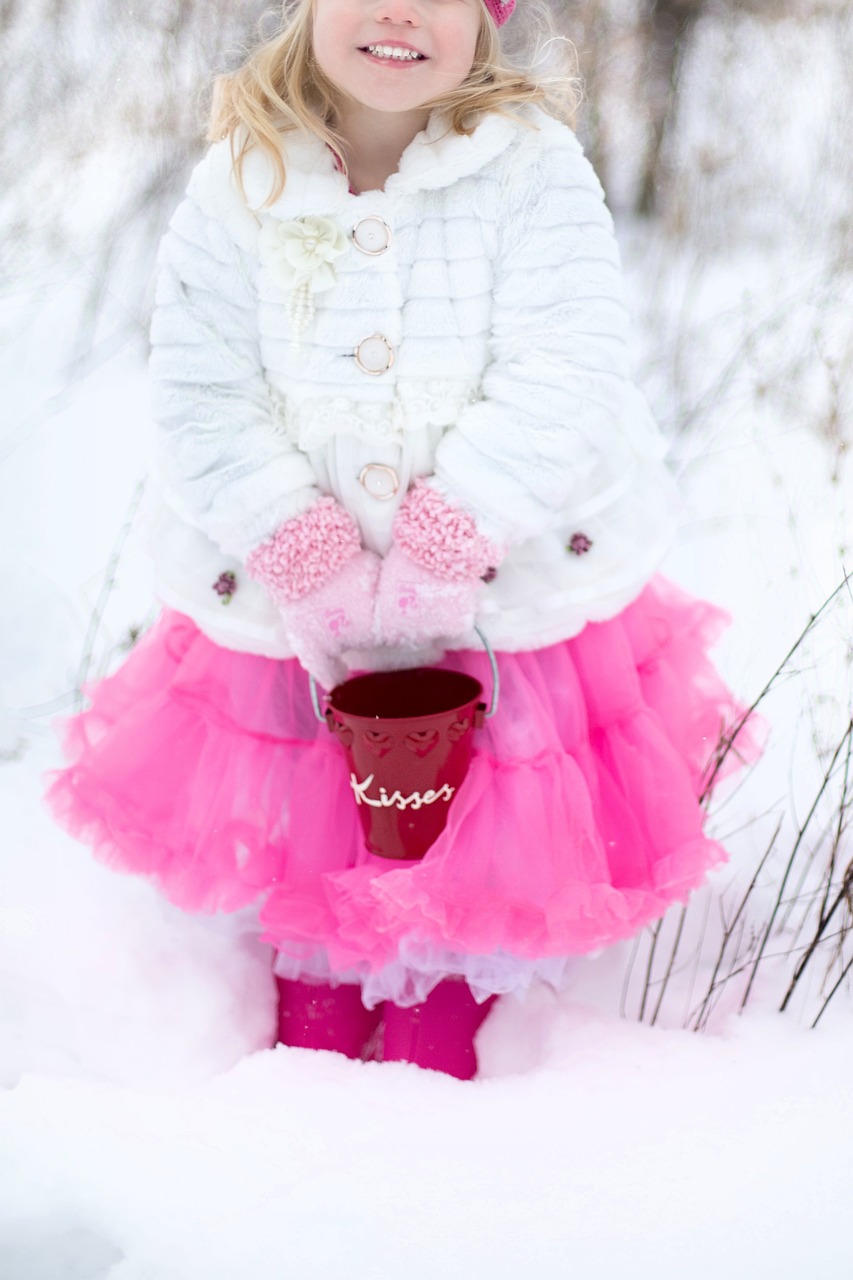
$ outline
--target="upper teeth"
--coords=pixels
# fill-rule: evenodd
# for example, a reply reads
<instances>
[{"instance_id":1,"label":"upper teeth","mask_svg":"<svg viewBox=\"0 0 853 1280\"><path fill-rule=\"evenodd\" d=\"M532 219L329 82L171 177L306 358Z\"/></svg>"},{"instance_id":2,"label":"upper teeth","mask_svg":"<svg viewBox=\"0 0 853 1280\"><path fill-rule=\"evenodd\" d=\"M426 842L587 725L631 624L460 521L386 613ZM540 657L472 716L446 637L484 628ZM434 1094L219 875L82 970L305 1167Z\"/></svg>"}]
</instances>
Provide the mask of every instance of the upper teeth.
<instances>
[{"instance_id":1,"label":"upper teeth","mask_svg":"<svg viewBox=\"0 0 853 1280\"><path fill-rule=\"evenodd\" d=\"M395 58L403 60L414 60L423 56L412 50L392 46L378 45L367 46L369 52L375 56L389 58Z\"/></svg>"}]
</instances>

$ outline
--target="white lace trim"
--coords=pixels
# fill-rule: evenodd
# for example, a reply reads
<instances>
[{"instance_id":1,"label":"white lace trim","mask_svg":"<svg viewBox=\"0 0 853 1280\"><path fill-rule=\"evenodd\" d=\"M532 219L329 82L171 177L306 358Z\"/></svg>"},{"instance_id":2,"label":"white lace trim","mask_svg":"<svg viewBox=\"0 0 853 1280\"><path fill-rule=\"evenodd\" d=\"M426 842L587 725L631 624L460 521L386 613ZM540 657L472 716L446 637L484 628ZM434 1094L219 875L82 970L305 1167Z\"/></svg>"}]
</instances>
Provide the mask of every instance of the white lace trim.
<instances>
[{"instance_id":1,"label":"white lace trim","mask_svg":"<svg viewBox=\"0 0 853 1280\"><path fill-rule=\"evenodd\" d=\"M564 987L578 957L567 956L524 959L499 951L487 956L468 955L432 946L425 947L403 940L398 960L371 974L361 974L356 971L332 971L324 947L299 959L282 953L275 955L274 971L278 976L296 980L345 982L361 984L364 1004L371 1009L387 999L404 1008L423 1002L431 990L445 977L461 977L467 982L476 1000L481 1003L493 995L513 994L522 997L533 984L544 982L558 992Z\"/></svg>"},{"instance_id":2,"label":"white lace trim","mask_svg":"<svg viewBox=\"0 0 853 1280\"><path fill-rule=\"evenodd\" d=\"M362 401L343 396L319 397L297 402L276 388L271 388L271 402L277 423L294 445L305 452L321 448L337 435L348 435L370 443L401 443L405 435L429 427L450 427L455 423L464 407L480 399L477 384L469 380L450 379L398 382L393 401Z\"/></svg>"}]
</instances>

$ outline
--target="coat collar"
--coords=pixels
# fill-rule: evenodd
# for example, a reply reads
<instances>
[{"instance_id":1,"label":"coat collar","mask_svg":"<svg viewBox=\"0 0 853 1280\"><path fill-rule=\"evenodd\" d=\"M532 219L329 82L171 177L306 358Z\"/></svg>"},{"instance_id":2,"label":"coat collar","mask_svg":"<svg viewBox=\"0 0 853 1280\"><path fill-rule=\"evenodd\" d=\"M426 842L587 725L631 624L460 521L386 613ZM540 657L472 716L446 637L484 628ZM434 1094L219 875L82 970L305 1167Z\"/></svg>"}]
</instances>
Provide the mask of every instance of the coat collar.
<instances>
[{"instance_id":1,"label":"coat collar","mask_svg":"<svg viewBox=\"0 0 853 1280\"><path fill-rule=\"evenodd\" d=\"M398 170L386 182L386 191L407 194L423 190L437 190L451 185L459 179L476 174L505 150L519 131L519 123L510 117L491 114L484 117L471 135L461 135L452 131L446 118L433 114L425 131L418 134L403 154Z\"/></svg>"},{"instance_id":2,"label":"coat collar","mask_svg":"<svg viewBox=\"0 0 853 1280\"><path fill-rule=\"evenodd\" d=\"M449 128L445 117L433 115L424 131L417 135L404 152L397 172L388 179L384 190L388 198L448 187L460 179L477 173L507 148L522 126L513 118L492 114L485 116L470 136L458 135ZM282 218L294 217L297 210L322 211L331 215L350 198L345 177L337 170L330 150L315 137L302 133L287 135L285 146L287 184L284 193L268 210L272 216ZM244 172L244 183L250 206L258 208L264 203L270 184L270 166L256 149L249 153Z\"/></svg>"}]
</instances>

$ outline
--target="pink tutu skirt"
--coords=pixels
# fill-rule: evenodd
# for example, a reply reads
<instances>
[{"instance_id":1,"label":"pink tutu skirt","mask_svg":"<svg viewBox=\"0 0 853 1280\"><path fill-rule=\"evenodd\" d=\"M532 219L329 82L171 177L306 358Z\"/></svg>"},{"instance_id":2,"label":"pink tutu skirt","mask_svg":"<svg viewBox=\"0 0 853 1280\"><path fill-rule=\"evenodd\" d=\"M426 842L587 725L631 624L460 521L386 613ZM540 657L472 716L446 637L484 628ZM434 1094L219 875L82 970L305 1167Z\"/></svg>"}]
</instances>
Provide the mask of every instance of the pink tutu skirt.
<instances>
[{"instance_id":1,"label":"pink tutu skirt","mask_svg":"<svg viewBox=\"0 0 853 1280\"><path fill-rule=\"evenodd\" d=\"M447 827L420 863L396 863L368 853L340 745L313 714L306 673L297 665L219 648L183 615L167 611L117 672L91 690L91 707L64 726L70 765L53 779L48 798L59 819L112 868L148 876L173 903L194 912L231 911L258 902L263 934L279 951L278 969L287 976L339 977L362 982L368 1001L416 1002L446 975L461 974L481 996L524 986L535 976L558 982L568 958L631 936L688 894L726 853L703 833L702 777L722 735L742 715L705 652L727 622L725 614L658 579L616 619L588 626L580 636L539 651L498 654L502 686L499 712L479 733L470 771L449 809ZM486 654L460 650L440 664L473 675L489 690L490 674ZM731 758L748 759L756 749L747 725Z\"/></svg>"}]
</instances>

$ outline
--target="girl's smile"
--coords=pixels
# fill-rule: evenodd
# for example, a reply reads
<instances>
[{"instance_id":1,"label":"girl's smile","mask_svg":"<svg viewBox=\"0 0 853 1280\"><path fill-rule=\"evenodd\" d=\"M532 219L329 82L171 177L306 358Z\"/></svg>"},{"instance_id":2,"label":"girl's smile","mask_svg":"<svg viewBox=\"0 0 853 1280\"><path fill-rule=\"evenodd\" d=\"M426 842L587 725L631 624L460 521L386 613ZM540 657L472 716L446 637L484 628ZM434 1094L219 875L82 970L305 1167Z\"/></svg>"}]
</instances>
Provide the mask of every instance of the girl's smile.
<instances>
[{"instance_id":1,"label":"girl's smile","mask_svg":"<svg viewBox=\"0 0 853 1280\"><path fill-rule=\"evenodd\" d=\"M377 62L392 66L409 66L427 60L426 56L409 45L395 44L391 45L387 44L375 44L367 46L361 51Z\"/></svg>"},{"instance_id":2,"label":"girl's smile","mask_svg":"<svg viewBox=\"0 0 853 1280\"><path fill-rule=\"evenodd\" d=\"M342 95L369 109L385 113L404 113L419 110L424 104L462 84L470 73L485 12L480 0L314 0L313 52L323 73Z\"/></svg>"}]
</instances>

